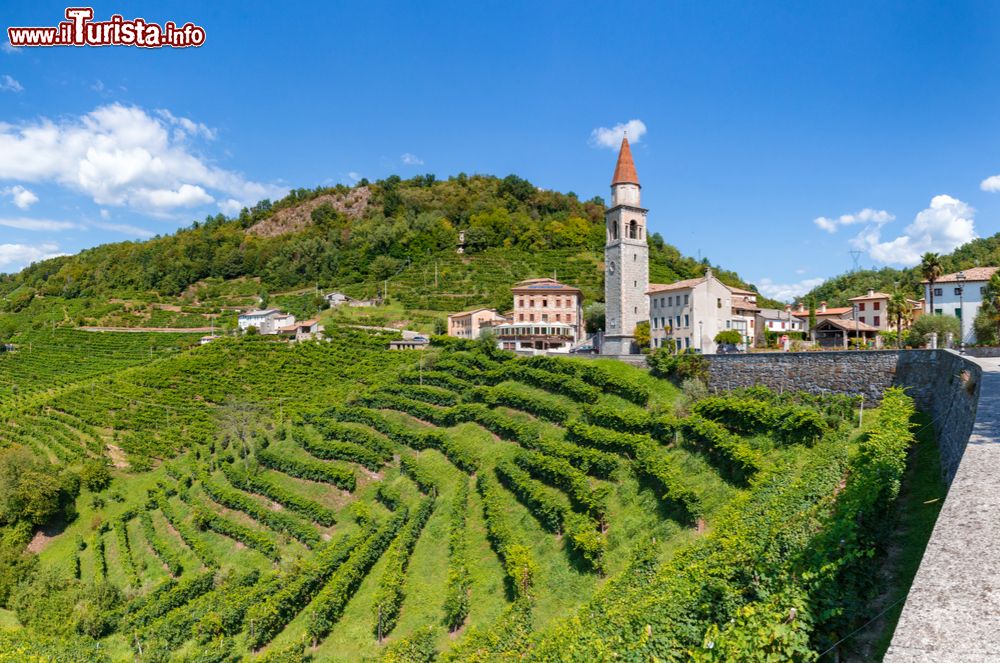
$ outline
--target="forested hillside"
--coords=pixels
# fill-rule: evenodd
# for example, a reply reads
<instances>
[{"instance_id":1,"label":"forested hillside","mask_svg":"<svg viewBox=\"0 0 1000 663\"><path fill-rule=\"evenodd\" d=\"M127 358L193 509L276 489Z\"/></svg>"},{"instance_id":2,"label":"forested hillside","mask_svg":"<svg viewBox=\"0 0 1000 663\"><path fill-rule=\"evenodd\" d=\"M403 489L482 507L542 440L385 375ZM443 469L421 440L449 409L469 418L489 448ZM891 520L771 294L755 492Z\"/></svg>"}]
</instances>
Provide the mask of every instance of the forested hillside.
<instances>
[{"instance_id":1,"label":"forested hillside","mask_svg":"<svg viewBox=\"0 0 1000 663\"><path fill-rule=\"evenodd\" d=\"M801 298L805 303L813 299L817 304L821 301L827 301L830 306L847 306L849 298L863 294L870 288L883 292L891 293L898 287L910 297L919 298L923 296L921 282L924 278L917 267L898 269L887 267L877 270L861 270L846 273L830 279L815 288ZM1000 233L990 237L977 239L962 246L949 254L943 254L939 256L943 273L951 273L977 266L1000 266Z\"/></svg>"},{"instance_id":2,"label":"forested hillside","mask_svg":"<svg viewBox=\"0 0 1000 663\"><path fill-rule=\"evenodd\" d=\"M234 218L210 217L174 234L145 241L101 245L76 255L46 260L14 275L0 276L0 298L8 313L25 310L36 296L50 298L47 308L64 311L63 324L138 321L151 326L160 318L171 326L193 326L170 319L163 309L148 309L148 302L185 305L191 315L212 315L229 306L253 304L260 295L314 288L337 289L357 297L369 297L386 291L407 308L451 312L475 305L509 306L509 288L516 279L555 275L582 288L588 301L603 300L604 202L598 198L584 202L573 195L541 190L521 178L458 175L442 182L429 175L406 180L395 177L351 187L297 189L278 202L263 201ZM650 277L656 283L702 275L707 262L684 257L656 233L650 237ZM732 285L748 286L735 274L716 267L716 275ZM464 237L464 254L458 254L460 232Z\"/></svg>"}]
</instances>

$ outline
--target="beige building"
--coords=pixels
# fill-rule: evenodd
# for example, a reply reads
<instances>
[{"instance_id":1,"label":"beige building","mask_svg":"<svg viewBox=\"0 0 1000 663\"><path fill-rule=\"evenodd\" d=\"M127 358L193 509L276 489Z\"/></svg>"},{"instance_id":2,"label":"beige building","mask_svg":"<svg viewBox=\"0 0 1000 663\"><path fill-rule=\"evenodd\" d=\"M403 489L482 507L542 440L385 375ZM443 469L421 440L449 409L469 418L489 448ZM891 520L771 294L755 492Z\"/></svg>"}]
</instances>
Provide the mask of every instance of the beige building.
<instances>
[{"instance_id":1,"label":"beige building","mask_svg":"<svg viewBox=\"0 0 1000 663\"><path fill-rule=\"evenodd\" d=\"M678 351L692 350L707 354L716 354L715 336L720 332L733 329L733 301L735 296L731 289L715 277L709 268L704 277L680 281L667 285L651 284L647 290L650 325L651 346L656 349L673 343ZM746 295L739 295L745 302Z\"/></svg>"},{"instance_id":2,"label":"beige building","mask_svg":"<svg viewBox=\"0 0 1000 663\"><path fill-rule=\"evenodd\" d=\"M454 314L448 316L447 332L449 336L470 339L478 339L483 329L491 328L507 320L494 309L488 308L479 308L468 311Z\"/></svg>"},{"instance_id":3,"label":"beige building","mask_svg":"<svg viewBox=\"0 0 1000 663\"><path fill-rule=\"evenodd\" d=\"M866 295L851 298L853 319L858 322L880 331L892 329L893 325L888 316L888 303L891 295L869 289Z\"/></svg>"},{"instance_id":4,"label":"beige building","mask_svg":"<svg viewBox=\"0 0 1000 663\"><path fill-rule=\"evenodd\" d=\"M821 301L815 312L816 320L817 324L821 321L829 319L836 320L852 319L853 311L853 307L828 307L826 301ZM811 330L809 328L809 310L804 303L800 302L791 313L802 322L802 330L811 335Z\"/></svg>"},{"instance_id":5,"label":"beige building","mask_svg":"<svg viewBox=\"0 0 1000 663\"><path fill-rule=\"evenodd\" d=\"M520 282L512 288L513 300L513 311L508 322L498 325L495 330L499 346L507 350L568 352L573 346L585 339L585 325L583 317L583 296L579 289L559 282L552 278L538 278Z\"/></svg>"}]
</instances>

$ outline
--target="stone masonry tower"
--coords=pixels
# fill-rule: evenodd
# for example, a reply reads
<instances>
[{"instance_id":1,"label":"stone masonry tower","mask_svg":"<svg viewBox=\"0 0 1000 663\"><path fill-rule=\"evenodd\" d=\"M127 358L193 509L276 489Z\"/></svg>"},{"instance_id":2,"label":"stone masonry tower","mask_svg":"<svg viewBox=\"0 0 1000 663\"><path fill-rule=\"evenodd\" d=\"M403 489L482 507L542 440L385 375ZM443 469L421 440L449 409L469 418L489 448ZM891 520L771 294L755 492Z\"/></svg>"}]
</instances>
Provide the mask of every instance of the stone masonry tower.
<instances>
[{"instance_id":1,"label":"stone masonry tower","mask_svg":"<svg viewBox=\"0 0 1000 663\"><path fill-rule=\"evenodd\" d=\"M631 354L635 352L634 333L637 322L649 320L646 292L649 280L646 222L647 210L640 206L640 186L627 137L623 137L612 182L611 206L606 213L605 282L606 324L602 354Z\"/></svg>"}]
</instances>

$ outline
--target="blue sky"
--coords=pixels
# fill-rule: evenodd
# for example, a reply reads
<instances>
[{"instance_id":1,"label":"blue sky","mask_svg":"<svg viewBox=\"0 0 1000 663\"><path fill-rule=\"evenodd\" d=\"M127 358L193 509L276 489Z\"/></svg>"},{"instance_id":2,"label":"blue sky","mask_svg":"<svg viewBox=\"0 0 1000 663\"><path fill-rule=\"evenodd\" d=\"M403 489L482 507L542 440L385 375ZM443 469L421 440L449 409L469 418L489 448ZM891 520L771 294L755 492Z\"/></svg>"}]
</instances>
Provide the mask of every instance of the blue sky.
<instances>
[{"instance_id":1,"label":"blue sky","mask_svg":"<svg viewBox=\"0 0 1000 663\"><path fill-rule=\"evenodd\" d=\"M595 139L595 131L637 121L630 136L652 229L690 256L706 256L783 299L852 267L851 248L862 250L861 265L907 265L924 250L948 251L971 238L1000 232L1000 177L1000 122L1000 6L995 3L631 3L615 7L606 3L119 3L94 4L98 21L115 13L159 23L191 21L206 28L207 43L197 49L69 48L0 50L0 271L10 271L42 256L163 232L287 189L399 174L517 173L541 187L607 197L616 153ZM56 25L66 6L43 2L5 2L2 26Z\"/></svg>"}]
</instances>

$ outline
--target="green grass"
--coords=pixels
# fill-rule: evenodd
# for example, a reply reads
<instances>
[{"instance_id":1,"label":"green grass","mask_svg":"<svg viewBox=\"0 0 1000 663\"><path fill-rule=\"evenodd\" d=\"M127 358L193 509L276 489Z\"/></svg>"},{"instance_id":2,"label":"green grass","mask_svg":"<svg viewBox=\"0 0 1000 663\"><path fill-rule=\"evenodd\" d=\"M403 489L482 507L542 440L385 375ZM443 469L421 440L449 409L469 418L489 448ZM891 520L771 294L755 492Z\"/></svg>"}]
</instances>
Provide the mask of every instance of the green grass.
<instances>
[{"instance_id":1,"label":"green grass","mask_svg":"<svg viewBox=\"0 0 1000 663\"><path fill-rule=\"evenodd\" d=\"M883 595L883 601L887 605L897 602L884 617L873 624L871 633L861 636L871 644L876 660L881 660L887 650L903 607L903 603L916 574L947 492L947 487L941 477L939 448L929 416L919 412L914 420L917 426L917 441L911 451L907 470L896 506L897 524L890 540L891 559L888 569L888 585Z\"/></svg>"}]
</instances>

